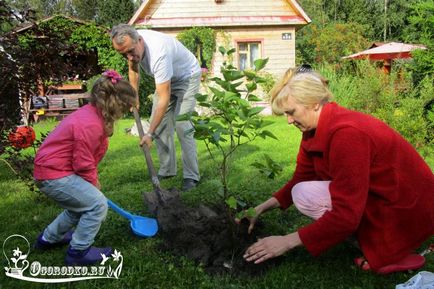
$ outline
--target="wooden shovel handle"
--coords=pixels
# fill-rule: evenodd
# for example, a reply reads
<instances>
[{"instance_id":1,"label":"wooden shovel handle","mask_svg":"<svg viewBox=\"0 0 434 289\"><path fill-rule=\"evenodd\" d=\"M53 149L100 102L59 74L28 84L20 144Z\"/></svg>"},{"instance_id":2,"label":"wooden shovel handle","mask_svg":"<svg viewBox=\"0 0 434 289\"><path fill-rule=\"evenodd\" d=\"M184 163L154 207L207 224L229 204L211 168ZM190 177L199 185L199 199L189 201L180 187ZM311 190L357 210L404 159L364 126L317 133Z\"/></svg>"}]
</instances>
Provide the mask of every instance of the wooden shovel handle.
<instances>
[{"instance_id":1,"label":"wooden shovel handle","mask_svg":"<svg viewBox=\"0 0 434 289\"><path fill-rule=\"evenodd\" d=\"M154 189L161 190L160 184L151 156L149 148L146 144L145 144L141 146L144 153L148 169ZM145 134L143 128L140 117L138 111L136 107L133 107L133 112L140 138L141 139L143 138Z\"/></svg>"}]
</instances>

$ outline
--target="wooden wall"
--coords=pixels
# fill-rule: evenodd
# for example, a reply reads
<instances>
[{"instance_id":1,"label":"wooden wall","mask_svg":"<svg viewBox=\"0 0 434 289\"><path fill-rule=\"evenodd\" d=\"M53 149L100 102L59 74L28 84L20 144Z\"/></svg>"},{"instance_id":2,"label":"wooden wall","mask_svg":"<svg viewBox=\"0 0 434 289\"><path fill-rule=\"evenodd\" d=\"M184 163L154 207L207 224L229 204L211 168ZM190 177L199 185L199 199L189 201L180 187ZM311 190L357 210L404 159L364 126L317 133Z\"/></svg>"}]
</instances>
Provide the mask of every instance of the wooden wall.
<instances>
[{"instance_id":1,"label":"wooden wall","mask_svg":"<svg viewBox=\"0 0 434 289\"><path fill-rule=\"evenodd\" d=\"M154 18L169 18L192 17L221 17L244 16L289 16L296 15L287 1L266 0L256 1L252 4L253 0L223 0L223 3L218 4L213 0L155 0L150 5L146 13ZM251 9L253 4L256 9Z\"/></svg>"},{"instance_id":2,"label":"wooden wall","mask_svg":"<svg viewBox=\"0 0 434 289\"><path fill-rule=\"evenodd\" d=\"M217 33L217 47L222 46L229 48L236 47L237 41L256 40L262 40L262 58L269 58L269 61L264 71L271 73L277 77L281 77L288 68L295 67L295 27L245 27L243 28L224 28L223 33L221 32ZM214 57L212 70L214 74L218 74L221 65L223 61L221 54L217 51ZM159 30L175 37L180 30L166 30ZM282 33L291 33L291 40L282 40ZM234 65L237 66L238 60L235 53L235 56L233 60Z\"/></svg>"}]
</instances>

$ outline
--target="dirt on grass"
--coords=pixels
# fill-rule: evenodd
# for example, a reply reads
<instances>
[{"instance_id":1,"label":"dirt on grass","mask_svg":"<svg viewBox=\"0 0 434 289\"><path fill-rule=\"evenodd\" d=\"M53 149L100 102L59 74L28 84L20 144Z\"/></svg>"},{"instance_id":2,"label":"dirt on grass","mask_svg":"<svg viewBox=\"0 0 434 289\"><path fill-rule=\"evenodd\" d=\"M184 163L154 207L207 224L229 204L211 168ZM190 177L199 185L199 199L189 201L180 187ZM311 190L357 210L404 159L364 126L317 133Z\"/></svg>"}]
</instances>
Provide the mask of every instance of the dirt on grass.
<instances>
[{"instance_id":1,"label":"dirt on grass","mask_svg":"<svg viewBox=\"0 0 434 289\"><path fill-rule=\"evenodd\" d=\"M158 208L156 214L160 229L159 234L163 239L161 250L169 251L176 255L184 256L194 261L199 265L203 267L205 271L211 274L229 274L238 275L242 274L257 275L262 273L272 266L279 262L277 258L257 265L245 261L242 257L246 249L260 237L263 230L261 223L257 223L254 230L251 234L247 234L248 222L246 219L239 226L229 219L226 209L222 206L206 206L202 204L197 207L193 208L186 205L178 198L174 198Z\"/></svg>"}]
</instances>

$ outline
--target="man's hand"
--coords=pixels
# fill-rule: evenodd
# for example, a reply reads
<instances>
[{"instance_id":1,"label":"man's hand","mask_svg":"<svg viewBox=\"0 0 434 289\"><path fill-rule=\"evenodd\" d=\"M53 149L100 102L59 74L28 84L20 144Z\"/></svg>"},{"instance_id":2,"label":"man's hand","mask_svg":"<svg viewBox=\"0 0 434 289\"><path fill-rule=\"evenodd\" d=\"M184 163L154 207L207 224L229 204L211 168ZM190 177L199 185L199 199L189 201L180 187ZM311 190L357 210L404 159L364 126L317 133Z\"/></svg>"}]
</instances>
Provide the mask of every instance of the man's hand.
<instances>
[{"instance_id":1,"label":"man's hand","mask_svg":"<svg viewBox=\"0 0 434 289\"><path fill-rule=\"evenodd\" d=\"M150 148L152 145L152 136L148 133L146 134L142 137L142 138L140 142L140 146L146 145Z\"/></svg>"}]
</instances>

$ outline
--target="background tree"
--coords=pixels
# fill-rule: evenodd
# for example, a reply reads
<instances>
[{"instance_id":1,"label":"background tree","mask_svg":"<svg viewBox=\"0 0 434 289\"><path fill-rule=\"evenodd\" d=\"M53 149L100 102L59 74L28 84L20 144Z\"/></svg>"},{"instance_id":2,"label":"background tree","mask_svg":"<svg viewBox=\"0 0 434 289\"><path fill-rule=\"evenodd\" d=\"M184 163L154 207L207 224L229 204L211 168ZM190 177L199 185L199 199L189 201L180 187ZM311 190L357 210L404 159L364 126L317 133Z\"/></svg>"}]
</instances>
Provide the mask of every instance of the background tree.
<instances>
[{"instance_id":1,"label":"background tree","mask_svg":"<svg viewBox=\"0 0 434 289\"><path fill-rule=\"evenodd\" d=\"M135 11L134 1L130 0L99 0L97 4L97 12L95 20L97 24L104 25L111 27L117 24L122 23L127 23L133 15Z\"/></svg>"},{"instance_id":2,"label":"background tree","mask_svg":"<svg viewBox=\"0 0 434 289\"><path fill-rule=\"evenodd\" d=\"M408 1L404 0L300 0L301 5L306 12L314 22L321 24L327 24L331 22L353 22L362 25L366 25L363 36L368 38L373 41L380 41L399 40L401 35L402 30L407 24L406 19L409 9Z\"/></svg>"},{"instance_id":3,"label":"background tree","mask_svg":"<svg viewBox=\"0 0 434 289\"><path fill-rule=\"evenodd\" d=\"M97 13L97 7L98 1L96 0L72 0L72 2L74 9L74 16L80 19L87 20L94 20Z\"/></svg>"},{"instance_id":4,"label":"background tree","mask_svg":"<svg viewBox=\"0 0 434 289\"><path fill-rule=\"evenodd\" d=\"M297 60L300 63L321 63L325 62L330 63L338 63L342 56L364 49L369 45L369 41L363 36L364 26L354 23L340 23L332 22L325 25L312 24L299 31L296 44Z\"/></svg>"}]
</instances>

